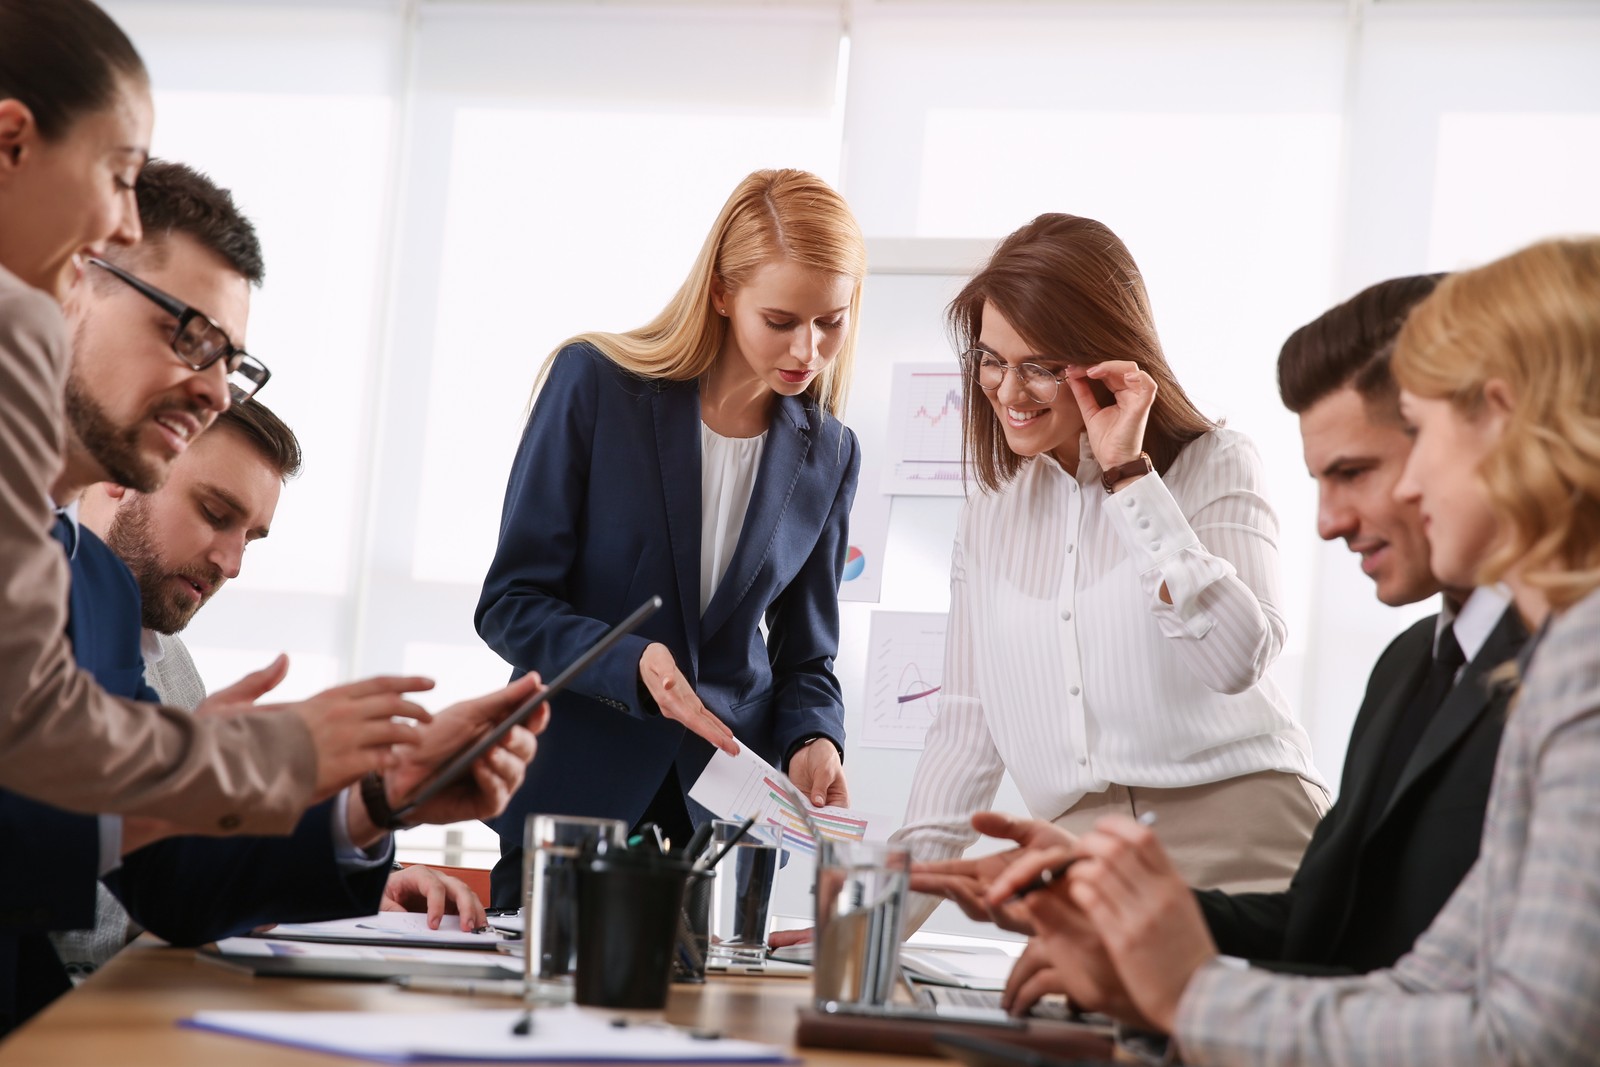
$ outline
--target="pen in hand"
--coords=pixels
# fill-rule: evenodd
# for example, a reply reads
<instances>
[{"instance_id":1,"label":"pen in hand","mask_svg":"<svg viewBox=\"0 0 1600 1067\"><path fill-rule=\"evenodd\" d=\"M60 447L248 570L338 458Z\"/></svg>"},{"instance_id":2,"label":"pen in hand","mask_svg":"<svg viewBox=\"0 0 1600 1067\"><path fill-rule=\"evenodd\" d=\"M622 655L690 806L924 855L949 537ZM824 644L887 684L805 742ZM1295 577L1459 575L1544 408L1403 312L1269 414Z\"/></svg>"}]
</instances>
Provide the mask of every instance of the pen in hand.
<instances>
[{"instance_id":1,"label":"pen in hand","mask_svg":"<svg viewBox=\"0 0 1600 1067\"><path fill-rule=\"evenodd\" d=\"M1045 888L1065 877L1071 866L1087 856L1075 856L1052 868L1048 868L1013 893L1007 900L1007 904L1020 902L1032 893ZM1138 824L1148 827L1153 826L1158 819L1154 810L1147 810L1137 817Z\"/></svg>"}]
</instances>

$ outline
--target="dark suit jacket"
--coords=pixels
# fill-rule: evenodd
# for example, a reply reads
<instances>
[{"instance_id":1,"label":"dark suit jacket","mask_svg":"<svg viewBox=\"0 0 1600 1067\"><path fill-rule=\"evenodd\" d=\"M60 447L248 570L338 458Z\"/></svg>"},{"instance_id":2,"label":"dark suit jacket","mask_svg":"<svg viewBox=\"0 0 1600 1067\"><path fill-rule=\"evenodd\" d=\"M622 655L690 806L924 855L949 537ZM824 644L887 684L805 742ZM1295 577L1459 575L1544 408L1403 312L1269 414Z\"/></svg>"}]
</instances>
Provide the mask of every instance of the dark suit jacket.
<instances>
[{"instance_id":1,"label":"dark suit jacket","mask_svg":"<svg viewBox=\"0 0 1600 1067\"><path fill-rule=\"evenodd\" d=\"M1377 821L1368 826L1374 778L1395 727L1415 696L1431 661L1436 615L1418 622L1393 641L1376 664L1350 739L1340 797L1317 828L1289 888L1282 893L1228 894L1209 890L1196 893L1221 952L1287 970L1364 972L1392 965L1429 925L1477 859L1491 781L1505 718L1507 692L1490 690L1486 675L1514 658L1527 636L1514 610L1508 608L1418 741Z\"/></svg>"},{"instance_id":2,"label":"dark suit jacket","mask_svg":"<svg viewBox=\"0 0 1600 1067\"><path fill-rule=\"evenodd\" d=\"M644 380L628 374L590 346L575 344L557 356L528 423L510 475L497 550L475 615L478 632L520 674L533 668L552 676L649 596L661 595L665 606L580 678L573 692L559 697L524 785L495 825L505 853L520 847L524 815L536 812L605 816L635 822L675 765L679 783L689 788L713 753L710 745L657 713L638 682L638 662L649 642L664 643L705 704L747 745L774 765L800 738L821 733L843 744L843 707L833 668L839 633L837 591L847 550L847 523L859 468L858 444L852 431L802 398L779 398L735 555L702 618L700 610L700 407L697 383ZM517 868L497 881L496 902L514 898Z\"/></svg>"},{"instance_id":3,"label":"dark suit jacket","mask_svg":"<svg viewBox=\"0 0 1600 1067\"><path fill-rule=\"evenodd\" d=\"M306 811L290 837L171 838L132 853L106 881L136 921L170 942L196 944L240 933L268 922L311 921L376 911L389 867L347 872L337 866L331 834L332 800ZM0 790L0 836L16 869L0 880L0 1036L71 987L46 932L93 927L99 855L98 818L67 812ZM74 557L68 631L78 663L113 695L154 703L155 697L144 682L140 638L139 588L125 565L90 531L82 528Z\"/></svg>"}]
</instances>

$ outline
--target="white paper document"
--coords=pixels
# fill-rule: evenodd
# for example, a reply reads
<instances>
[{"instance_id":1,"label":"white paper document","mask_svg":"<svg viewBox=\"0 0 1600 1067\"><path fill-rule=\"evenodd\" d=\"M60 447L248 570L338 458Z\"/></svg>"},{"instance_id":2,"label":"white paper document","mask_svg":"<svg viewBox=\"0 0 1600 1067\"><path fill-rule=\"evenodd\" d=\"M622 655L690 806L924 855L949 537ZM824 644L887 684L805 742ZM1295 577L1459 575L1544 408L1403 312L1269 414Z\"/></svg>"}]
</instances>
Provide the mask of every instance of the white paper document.
<instances>
[{"instance_id":1,"label":"white paper document","mask_svg":"<svg viewBox=\"0 0 1600 1067\"><path fill-rule=\"evenodd\" d=\"M883 571L893 497L872 491L871 486L877 483L863 471L859 484L867 487L857 493L848 520L849 542L839 590L839 600L875 603L880 600Z\"/></svg>"},{"instance_id":2,"label":"white paper document","mask_svg":"<svg viewBox=\"0 0 1600 1067\"><path fill-rule=\"evenodd\" d=\"M508 977L521 977L522 962L507 955L484 955L443 947L401 947L389 945L300 941L266 936L229 937L216 942L217 951L224 956L293 959L312 961L359 961L406 965L428 964L434 967L456 967L480 969L486 966L505 970Z\"/></svg>"},{"instance_id":3,"label":"white paper document","mask_svg":"<svg viewBox=\"0 0 1600 1067\"><path fill-rule=\"evenodd\" d=\"M874 611L869 640L865 722L858 740L866 747L922 749L928 729L934 720L943 683L947 617L944 613Z\"/></svg>"},{"instance_id":4,"label":"white paper document","mask_svg":"<svg viewBox=\"0 0 1600 1067\"><path fill-rule=\"evenodd\" d=\"M977 990L1003 990L1016 961L1012 955L998 948L976 947L917 947L906 945L901 948L900 963L912 976L926 982Z\"/></svg>"},{"instance_id":5,"label":"white paper document","mask_svg":"<svg viewBox=\"0 0 1600 1067\"><path fill-rule=\"evenodd\" d=\"M266 938L338 943L430 946L494 950L504 939L492 929L481 932L462 931L458 915L444 915L437 930L429 928L425 913L386 912L367 916L313 923L285 923L276 925L263 933Z\"/></svg>"},{"instance_id":6,"label":"white paper document","mask_svg":"<svg viewBox=\"0 0 1600 1067\"><path fill-rule=\"evenodd\" d=\"M534 1011L530 1034L520 1035L512 1031L525 1014L520 1009L406 1013L340 1012L201 1011L182 1026L384 1063L446 1060L472 1062L743 1063L793 1063L781 1047L699 1034L662 1023L636 1023L620 1027L613 1025L615 1013L569 1006Z\"/></svg>"},{"instance_id":7,"label":"white paper document","mask_svg":"<svg viewBox=\"0 0 1600 1067\"><path fill-rule=\"evenodd\" d=\"M730 756L718 749L688 796L726 820L755 817L758 824L772 826L782 831L784 847L808 854L815 852L815 843L800 812L784 793L780 784L789 784L787 778L742 743L739 755ZM807 812L825 837L839 840L884 841L898 826L891 817L838 806L808 807Z\"/></svg>"}]
</instances>

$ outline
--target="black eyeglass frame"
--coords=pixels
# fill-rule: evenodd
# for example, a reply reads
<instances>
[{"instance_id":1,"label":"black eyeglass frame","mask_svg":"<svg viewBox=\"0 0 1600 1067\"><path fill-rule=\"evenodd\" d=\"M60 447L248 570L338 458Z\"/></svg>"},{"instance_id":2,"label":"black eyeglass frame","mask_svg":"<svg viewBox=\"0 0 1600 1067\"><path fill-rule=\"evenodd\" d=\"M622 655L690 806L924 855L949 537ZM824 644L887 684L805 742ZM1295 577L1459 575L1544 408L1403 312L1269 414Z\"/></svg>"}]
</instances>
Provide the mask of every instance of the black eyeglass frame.
<instances>
[{"instance_id":1,"label":"black eyeglass frame","mask_svg":"<svg viewBox=\"0 0 1600 1067\"><path fill-rule=\"evenodd\" d=\"M168 344L175 356L196 372L204 371L225 358L232 403L242 403L258 393L271 377L271 371L260 360L234 344L225 330L205 313L183 302L125 270L99 257L90 257L87 262L110 273L177 320ZM197 319L203 321L222 341L222 346L210 355L197 361L184 353L178 344L192 323ZM241 378L250 387L241 384L235 378Z\"/></svg>"},{"instance_id":2,"label":"black eyeglass frame","mask_svg":"<svg viewBox=\"0 0 1600 1067\"><path fill-rule=\"evenodd\" d=\"M1055 400L1066 377L1065 371L1057 373L1037 363L1027 362L1015 365L1007 363L996 354L986 349L974 347L963 353L961 359L974 383L987 394L997 392L1004 384L1005 376L1008 372L1017 374L1027 395L1038 404L1049 404ZM983 359L993 358L1000 368L1000 379L992 386L985 385L981 378ZM1036 372L1043 379L1052 382L1054 387L1048 397L1039 397L1030 388L1029 371Z\"/></svg>"}]
</instances>

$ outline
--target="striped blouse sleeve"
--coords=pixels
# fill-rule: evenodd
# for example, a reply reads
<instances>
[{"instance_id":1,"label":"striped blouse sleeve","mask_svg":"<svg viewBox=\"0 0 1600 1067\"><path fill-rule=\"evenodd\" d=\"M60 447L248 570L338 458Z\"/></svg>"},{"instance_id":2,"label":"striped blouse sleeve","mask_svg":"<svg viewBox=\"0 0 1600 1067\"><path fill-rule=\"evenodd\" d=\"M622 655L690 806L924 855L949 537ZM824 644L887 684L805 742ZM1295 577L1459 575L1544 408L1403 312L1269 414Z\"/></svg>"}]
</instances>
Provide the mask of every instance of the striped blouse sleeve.
<instances>
[{"instance_id":1,"label":"striped blouse sleeve","mask_svg":"<svg viewBox=\"0 0 1600 1067\"><path fill-rule=\"evenodd\" d=\"M1230 694L1244 692L1259 682L1283 648L1287 630L1280 608L1276 516L1265 498L1260 458L1247 437L1226 431L1215 431L1187 447L1204 451L1179 458L1182 469L1142 478L1113 495L1105 507L1122 542L1139 567L1141 585L1152 615L1181 660L1212 691Z\"/></svg>"}]
</instances>

